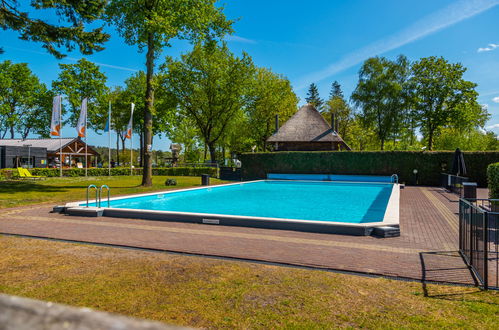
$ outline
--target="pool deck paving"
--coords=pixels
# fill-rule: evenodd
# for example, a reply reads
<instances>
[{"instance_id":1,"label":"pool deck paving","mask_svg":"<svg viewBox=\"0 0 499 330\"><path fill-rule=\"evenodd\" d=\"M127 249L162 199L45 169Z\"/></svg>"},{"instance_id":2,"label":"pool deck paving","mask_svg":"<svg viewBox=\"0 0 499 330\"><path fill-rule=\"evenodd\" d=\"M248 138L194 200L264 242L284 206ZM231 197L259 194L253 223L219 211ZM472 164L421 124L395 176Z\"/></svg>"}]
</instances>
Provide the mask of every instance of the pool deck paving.
<instances>
[{"instance_id":1,"label":"pool deck paving","mask_svg":"<svg viewBox=\"0 0 499 330\"><path fill-rule=\"evenodd\" d=\"M401 190L400 203L400 218L401 236L394 238L377 238L369 236L351 236L239 227L102 217L98 218L79 217L50 213L51 205L38 205L0 210L0 233L141 248L208 256L224 257L247 260L389 276L420 280L466 284L475 283L468 269L458 253L458 197L439 188L433 187L407 187ZM479 190L479 197L486 197L486 190Z\"/></svg>"}]
</instances>

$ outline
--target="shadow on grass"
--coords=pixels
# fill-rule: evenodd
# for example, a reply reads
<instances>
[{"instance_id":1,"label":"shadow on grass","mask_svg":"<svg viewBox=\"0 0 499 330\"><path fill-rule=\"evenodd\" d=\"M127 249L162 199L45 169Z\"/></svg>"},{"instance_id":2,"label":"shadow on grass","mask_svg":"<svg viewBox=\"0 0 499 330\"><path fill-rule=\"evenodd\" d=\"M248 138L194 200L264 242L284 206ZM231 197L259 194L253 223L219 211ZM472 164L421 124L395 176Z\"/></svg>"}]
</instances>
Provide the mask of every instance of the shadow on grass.
<instances>
[{"instance_id":1,"label":"shadow on grass","mask_svg":"<svg viewBox=\"0 0 499 330\"><path fill-rule=\"evenodd\" d=\"M24 181L4 181L0 183L1 187L1 193L8 193L31 192L62 192L66 190L62 187L47 185L42 184L31 181L32 182Z\"/></svg>"}]
</instances>

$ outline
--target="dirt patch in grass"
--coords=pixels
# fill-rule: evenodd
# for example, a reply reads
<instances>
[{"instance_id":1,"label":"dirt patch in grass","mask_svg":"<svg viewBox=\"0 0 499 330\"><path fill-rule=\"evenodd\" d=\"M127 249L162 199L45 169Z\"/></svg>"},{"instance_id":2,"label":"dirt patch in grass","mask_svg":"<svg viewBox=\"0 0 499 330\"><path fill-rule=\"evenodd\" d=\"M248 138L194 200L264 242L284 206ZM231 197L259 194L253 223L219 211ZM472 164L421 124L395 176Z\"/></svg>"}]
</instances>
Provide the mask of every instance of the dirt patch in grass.
<instances>
[{"instance_id":1,"label":"dirt patch in grass","mask_svg":"<svg viewBox=\"0 0 499 330\"><path fill-rule=\"evenodd\" d=\"M320 328L343 327L388 328L437 328L448 327L495 328L499 321L499 296L497 292L483 292L475 288L438 285L428 285L426 297L421 283L407 282L257 264L96 246L0 236L0 292L80 306L183 325L212 328Z\"/></svg>"}]
</instances>

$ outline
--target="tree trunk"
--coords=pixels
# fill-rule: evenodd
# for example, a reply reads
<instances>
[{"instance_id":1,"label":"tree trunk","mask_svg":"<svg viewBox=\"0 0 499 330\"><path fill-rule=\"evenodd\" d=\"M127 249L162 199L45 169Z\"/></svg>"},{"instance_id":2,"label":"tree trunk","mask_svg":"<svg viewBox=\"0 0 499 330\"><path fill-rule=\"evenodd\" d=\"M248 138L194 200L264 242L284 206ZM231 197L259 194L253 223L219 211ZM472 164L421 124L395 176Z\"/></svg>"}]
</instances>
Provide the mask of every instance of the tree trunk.
<instances>
[{"instance_id":1,"label":"tree trunk","mask_svg":"<svg viewBox=\"0 0 499 330\"><path fill-rule=\"evenodd\" d=\"M10 129L11 139L14 139L14 126L10 126Z\"/></svg>"},{"instance_id":2,"label":"tree trunk","mask_svg":"<svg viewBox=\"0 0 499 330\"><path fill-rule=\"evenodd\" d=\"M144 145L143 140L144 135L142 129L140 132L140 159L139 166L142 167L143 167L144 163Z\"/></svg>"},{"instance_id":3,"label":"tree trunk","mask_svg":"<svg viewBox=\"0 0 499 330\"><path fill-rule=\"evenodd\" d=\"M152 155L150 146L152 146L152 114L154 102L154 90L152 85L154 65L154 36L152 32L148 32L148 41L146 59L146 66L147 70L146 75L146 95L144 117L144 153L142 186L152 186Z\"/></svg>"},{"instance_id":4,"label":"tree trunk","mask_svg":"<svg viewBox=\"0 0 499 330\"><path fill-rule=\"evenodd\" d=\"M384 145L385 141L382 137L381 142L381 146L380 147L382 152L384 149Z\"/></svg>"},{"instance_id":5,"label":"tree trunk","mask_svg":"<svg viewBox=\"0 0 499 330\"><path fill-rule=\"evenodd\" d=\"M432 151L433 145L433 140L434 130L430 129L429 131L428 142L428 150L431 151Z\"/></svg>"},{"instance_id":6,"label":"tree trunk","mask_svg":"<svg viewBox=\"0 0 499 330\"><path fill-rule=\"evenodd\" d=\"M213 143L208 143L208 147L210 155L210 162L214 164L215 162L216 164L216 145Z\"/></svg>"}]
</instances>

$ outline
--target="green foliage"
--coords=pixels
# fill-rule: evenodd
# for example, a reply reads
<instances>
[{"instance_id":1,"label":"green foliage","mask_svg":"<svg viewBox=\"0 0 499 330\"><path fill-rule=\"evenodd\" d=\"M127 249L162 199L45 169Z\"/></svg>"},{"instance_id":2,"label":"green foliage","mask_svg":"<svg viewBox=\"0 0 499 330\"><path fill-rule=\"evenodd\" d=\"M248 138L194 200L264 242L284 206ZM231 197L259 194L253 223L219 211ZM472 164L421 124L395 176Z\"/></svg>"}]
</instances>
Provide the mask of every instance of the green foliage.
<instances>
[{"instance_id":1,"label":"green foliage","mask_svg":"<svg viewBox=\"0 0 499 330\"><path fill-rule=\"evenodd\" d=\"M106 85L107 77L100 70L99 66L83 58L75 64L59 64L61 71L57 80L52 82L52 86L55 92L65 95L71 110L68 120L71 125L75 126L78 120L80 112L82 100L88 97L87 109L88 127L98 130L102 129L107 119L108 100L106 98L108 91Z\"/></svg>"},{"instance_id":2,"label":"green foliage","mask_svg":"<svg viewBox=\"0 0 499 330\"><path fill-rule=\"evenodd\" d=\"M30 132L35 132L40 133L44 131L48 132L48 128L50 121L50 114L46 109L51 107L51 94L43 83L40 82L37 76L33 74L26 63L15 63L7 60L0 63L0 138L5 138L8 132L10 134L10 138L14 138L16 132L20 133L22 138L26 138Z\"/></svg>"},{"instance_id":3,"label":"green foliage","mask_svg":"<svg viewBox=\"0 0 499 330\"><path fill-rule=\"evenodd\" d=\"M129 45L138 45L140 52L146 47L146 88L144 101L145 105L144 114L143 145L152 146L154 107L154 87L153 83L155 60L164 47L171 47L171 39L183 39L193 42L197 42L208 39L213 40L221 37L232 30L232 21L226 19L222 9L215 6L216 0L147 0L143 1L127 0L111 0L106 10L106 17L109 22L114 24L120 34ZM152 162L150 148L146 148L143 153L144 170L143 175L143 185L148 186L152 185Z\"/></svg>"},{"instance_id":4,"label":"green foliage","mask_svg":"<svg viewBox=\"0 0 499 330\"><path fill-rule=\"evenodd\" d=\"M153 168L153 175L162 176L199 176L202 174L208 174L214 177L218 177L218 172L217 168L209 167L173 167L169 168ZM59 177L59 169L53 168L34 168L29 171L34 175L38 175L48 177ZM69 169L63 169L63 176L68 177L78 177L85 176L85 169L77 168L73 168ZM108 168L88 168L88 176L108 176ZM130 168L122 167L120 168L111 168L111 176L126 176L130 175ZM133 168L133 175L142 175L142 169L140 168Z\"/></svg>"},{"instance_id":5,"label":"green foliage","mask_svg":"<svg viewBox=\"0 0 499 330\"><path fill-rule=\"evenodd\" d=\"M228 128L244 104L244 96L254 72L253 62L245 52L241 58L234 56L229 50L225 43L219 46L214 41L209 41L203 44L197 44L192 51L181 56L181 60L176 61L169 57L164 67L164 84L169 93L175 97L180 110L195 126L209 149L211 161L216 162L216 144L224 138L228 132Z\"/></svg>"},{"instance_id":6,"label":"green foliage","mask_svg":"<svg viewBox=\"0 0 499 330\"><path fill-rule=\"evenodd\" d=\"M43 47L50 53L58 58L66 56L58 50L63 47L68 51L72 51L78 46L81 53L88 55L103 49L102 44L109 40L109 35L103 32L102 26L86 32L85 26L100 18L107 2L106 0L88 0L84 1L74 0L33 0L29 2L31 7L29 11L22 11L27 9L27 5L21 4L16 0L2 0L0 4L0 28L4 30L12 30L19 33L19 38L23 40L39 42L43 43ZM60 25L53 24L54 21L59 21ZM58 19L52 19L55 13ZM35 16L44 18L33 18Z\"/></svg>"},{"instance_id":7,"label":"green foliage","mask_svg":"<svg viewBox=\"0 0 499 330\"><path fill-rule=\"evenodd\" d=\"M306 102L314 106L318 111L322 111L323 105L324 105L324 101L321 97L320 99L318 88L316 84L312 83L309 87L309 88L307 92Z\"/></svg>"},{"instance_id":8,"label":"green foliage","mask_svg":"<svg viewBox=\"0 0 499 330\"><path fill-rule=\"evenodd\" d=\"M412 96L415 117L427 143L428 149L432 151L435 137L443 127L452 127L466 129L482 127L488 118L487 110L477 103L478 94L475 90L476 84L463 79L463 75L466 70L460 63L452 64L443 58L427 57L419 60L412 65L413 76L410 81L410 88Z\"/></svg>"},{"instance_id":9,"label":"green foliage","mask_svg":"<svg viewBox=\"0 0 499 330\"><path fill-rule=\"evenodd\" d=\"M174 179L170 179L170 178L166 180L165 183L166 186L175 186L177 185L177 181Z\"/></svg>"},{"instance_id":10,"label":"green foliage","mask_svg":"<svg viewBox=\"0 0 499 330\"><path fill-rule=\"evenodd\" d=\"M287 152L265 153L244 153L240 157L242 164L243 180L265 178L267 173L309 173L363 175L380 175L389 176L396 173L399 177L399 181L414 185L414 177L413 170L418 169L418 184L436 186L440 185L440 174L451 169L454 153L449 151L432 152L408 151L383 151L349 152L331 151L333 152ZM486 173L488 164L499 162L499 152L464 152L464 157L470 181L476 182L481 186L486 186Z\"/></svg>"},{"instance_id":11,"label":"green foliage","mask_svg":"<svg viewBox=\"0 0 499 330\"><path fill-rule=\"evenodd\" d=\"M488 166L487 171L488 186L489 192L489 197L493 199L499 199L499 163L493 163Z\"/></svg>"},{"instance_id":12,"label":"green foliage","mask_svg":"<svg viewBox=\"0 0 499 330\"><path fill-rule=\"evenodd\" d=\"M353 112L350 106L343 96L343 93L341 89L341 85L336 81L332 84L332 88L330 94L330 98L326 102L323 115L325 115L326 120L332 123L332 118L334 115L335 122L335 126L337 126L332 128L337 131L341 137L345 138L352 124L353 118Z\"/></svg>"},{"instance_id":13,"label":"green foliage","mask_svg":"<svg viewBox=\"0 0 499 330\"><path fill-rule=\"evenodd\" d=\"M359 82L351 97L355 104L360 107L362 111L361 116L363 122L363 126L374 130L380 143L380 149L384 150L385 142L396 134L402 127L409 105L406 89L409 76L409 62L405 56L400 55L396 61L391 61L383 57L377 57L371 58L365 61L360 70L359 77Z\"/></svg>"},{"instance_id":14,"label":"green foliage","mask_svg":"<svg viewBox=\"0 0 499 330\"><path fill-rule=\"evenodd\" d=\"M297 108L298 98L294 92L288 79L269 70L264 68L258 68L256 71L248 92L245 108L248 120L247 123L248 126L247 131L248 138L256 144L259 150L265 151L267 148L266 140L275 132L275 116L279 114L279 119L280 123L284 123L296 112ZM239 127L236 134L241 135Z\"/></svg>"},{"instance_id":15,"label":"green foliage","mask_svg":"<svg viewBox=\"0 0 499 330\"><path fill-rule=\"evenodd\" d=\"M496 135L492 132L486 132L473 128L466 130L462 130L454 128L442 128L439 132L435 139L434 145L436 150L454 150L457 148L464 150L474 151L499 150L499 142Z\"/></svg>"}]
</instances>

